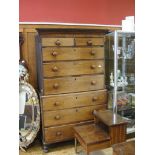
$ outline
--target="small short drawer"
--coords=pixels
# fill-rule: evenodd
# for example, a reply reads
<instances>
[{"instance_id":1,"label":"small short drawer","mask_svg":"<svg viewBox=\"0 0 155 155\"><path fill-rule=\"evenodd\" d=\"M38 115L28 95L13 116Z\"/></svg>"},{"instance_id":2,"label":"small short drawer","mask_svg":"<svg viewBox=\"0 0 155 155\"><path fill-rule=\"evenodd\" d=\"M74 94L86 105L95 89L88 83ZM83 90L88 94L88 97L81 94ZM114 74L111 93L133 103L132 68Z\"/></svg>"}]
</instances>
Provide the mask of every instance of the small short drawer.
<instances>
[{"instance_id":1,"label":"small short drawer","mask_svg":"<svg viewBox=\"0 0 155 155\"><path fill-rule=\"evenodd\" d=\"M44 131L45 135L44 133L44 141L47 143L57 142L65 140L73 139L74 138L73 127L78 125L82 125L90 123L92 123L92 121L87 121L85 122L84 122L73 124L64 125L60 126L45 128Z\"/></svg>"},{"instance_id":2,"label":"small short drawer","mask_svg":"<svg viewBox=\"0 0 155 155\"><path fill-rule=\"evenodd\" d=\"M56 47L65 46L74 46L74 38L42 38L42 44L43 48L45 46L58 46Z\"/></svg>"},{"instance_id":3,"label":"small short drawer","mask_svg":"<svg viewBox=\"0 0 155 155\"><path fill-rule=\"evenodd\" d=\"M44 126L46 127L58 125L73 123L78 122L89 120L92 120L93 118L93 111L96 110L103 109L107 108L102 105L97 105L95 106L91 106L79 108L69 109L53 111L45 111L43 114Z\"/></svg>"},{"instance_id":4,"label":"small short drawer","mask_svg":"<svg viewBox=\"0 0 155 155\"><path fill-rule=\"evenodd\" d=\"M107 106L107 91L105 90L98 90L100 91L95 91L79 93L63 94L59 95L55 95L45 96L41 98L43 111L56 110L72 108L79 107L94 105L98 105L98 104L102 105L106 104Z\"/></svg>"},{"instance_id":5,"label":"small short drawer","mask_svg":"<svg viewBox=\"0 0 155 155\"><path fill-rule=\"evenodd\" d=\"M99 74L104 73L104 64L103 60L93 60L89 61L78 61L62 62L58 62L44 63L43 66L43 73L44 77L53 77L74 75L80 75L95 74Z\"/></svg>"},{"instance_id":6,"label":"small short drawer","mask_svg":"<svg viewBox=\"0 0 155 155\"><path fill-rule=\"evenodd\" d=\"M75 38L75 42L76 46L103 46L104 44L104 38Z\"/></svg>"},{"instance_id":7,"label":"small short drawer","mask_svg":"<svg viewBox=\"0 0 155 155\"><path fill-rule=\"evenodd\" d=\"M65 93L77 92L93 90L100 90L105 88L104 75L93 75L91 76L70 77L59 78L49 79L44 79L44 95L54 94Z\"/></svg>"},{"instance_id":8,"label":"small short drawer","mask_svg":"<svg viewBox=\"0 0 155 155\"><path fill-rule=\"evenodd\" d=\"M72 129L73 125L69 125L67 126L62 126L52 127L46 128L44 129L45 133L45 142L48 143L60 141L65 140L72 139L73 137L73 131Z\"/></svg>"},{"instance_id":9,"label":"small short drawer","mask_svg":"<svg viewBox=\"0 0 155 155\"><path fill-rule=\"evenodd\" d=\"M81 60L98 59L102 59L103 61L104 57L104 47L91 47L93 48L87 47L73 47L75 48L69 47L45 47L43 48L42 49L43 61L47 61L64 60Z\"/></svg>"}]
</instances>

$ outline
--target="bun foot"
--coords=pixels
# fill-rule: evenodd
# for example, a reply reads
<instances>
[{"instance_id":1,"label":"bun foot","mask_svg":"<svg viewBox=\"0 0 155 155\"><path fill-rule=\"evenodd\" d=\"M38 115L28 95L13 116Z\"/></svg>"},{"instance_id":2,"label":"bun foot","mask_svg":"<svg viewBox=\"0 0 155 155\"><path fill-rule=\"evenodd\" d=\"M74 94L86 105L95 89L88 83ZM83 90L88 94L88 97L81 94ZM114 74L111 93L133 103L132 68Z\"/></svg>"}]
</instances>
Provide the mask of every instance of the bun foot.
<instances>
[{"instance_id":1,"label":"bun foot","mask_svg":"<svg viewBox=\"0 0 155 155\"><path fill-rule=\"evenodd\" d=\"M44 145L43 148L43 152L46 153L49 151L47 146Z\"/></svg>"}]
</instances>

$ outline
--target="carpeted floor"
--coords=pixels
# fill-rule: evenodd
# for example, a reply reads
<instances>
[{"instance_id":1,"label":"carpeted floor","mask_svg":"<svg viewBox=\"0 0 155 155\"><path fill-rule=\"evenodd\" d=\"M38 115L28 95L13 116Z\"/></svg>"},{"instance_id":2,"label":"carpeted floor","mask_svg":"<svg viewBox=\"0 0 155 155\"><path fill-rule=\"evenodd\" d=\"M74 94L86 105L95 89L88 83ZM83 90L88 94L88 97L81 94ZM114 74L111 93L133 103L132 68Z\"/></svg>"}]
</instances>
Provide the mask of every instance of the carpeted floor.
<instances>
[{"instance_id":1,"label":"carpeted floor","mask_svg":"<svg viewBox=\"0 0 155 155\"><path fill-rule=\"evenodd\" d=\"M42 147L40 142L38 141L37 140L34 144L27 149L27 152L24 152L20 150L19 153L21 155L76 155L75 153L74 146L74 142L72 141L60 143L54 144L50 146L52 147L49 147L49 151L48 153L44 153L42 150ZM112 148L108 148L103 150L97 151L90 153L90 155L112 155ZM78 153L79 151L78 155L85 155L85 153L79 145L78 148Z\"/></svg>"},{"instance_id":2,"label":"carpeted floor","mask_svg":"<svg viewBox=\"0 0 155 155\"><path fill-rule=\"evenodd\" d=\"M54 144L49 147L49 151L50 152L46 153L43 152L41 142L38 140L36 140L26 151L26 152L21 151L20 149L19 154L20 155L76 155L75 153L74 146L74 141L63 142ZM93 152L90 153L90 155L113 155L113 151L111 147L106 149ZM86 155L84 151L83 151L81 146L78 146L78 151L79 153L77 155ZM136 138L130 138L132 139L128 139L127 141L133 140Z\"/></svg>"}]
</instances>

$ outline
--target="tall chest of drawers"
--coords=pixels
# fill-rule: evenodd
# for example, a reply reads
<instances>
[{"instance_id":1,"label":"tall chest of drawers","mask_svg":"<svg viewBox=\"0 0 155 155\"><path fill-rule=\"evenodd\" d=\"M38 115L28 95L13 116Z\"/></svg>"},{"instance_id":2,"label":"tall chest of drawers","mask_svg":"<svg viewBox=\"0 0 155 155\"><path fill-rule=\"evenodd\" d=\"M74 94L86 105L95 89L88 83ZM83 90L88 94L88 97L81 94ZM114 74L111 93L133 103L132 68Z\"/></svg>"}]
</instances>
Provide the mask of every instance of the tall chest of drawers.
<instances>
[{"instance_id":1,"label":"tall chest of drawers","mask_svg":"<svg viewBox=\"0 0 155 155\"><path fill-rule=\"evenodd\" d=\"M36 37L37 70L38 88L41 106L42 128L42 138L45 152L48 148L48 144L64 141L71 139L73 139L73 134L72 127L76 125L81 125L87 123L93 122L93 110L106 109L107 105L107 92L105 88L105 72L104 49L104 31L82 30L67 30L38 30L38 34Z\"/></svg>"}]
</instances>

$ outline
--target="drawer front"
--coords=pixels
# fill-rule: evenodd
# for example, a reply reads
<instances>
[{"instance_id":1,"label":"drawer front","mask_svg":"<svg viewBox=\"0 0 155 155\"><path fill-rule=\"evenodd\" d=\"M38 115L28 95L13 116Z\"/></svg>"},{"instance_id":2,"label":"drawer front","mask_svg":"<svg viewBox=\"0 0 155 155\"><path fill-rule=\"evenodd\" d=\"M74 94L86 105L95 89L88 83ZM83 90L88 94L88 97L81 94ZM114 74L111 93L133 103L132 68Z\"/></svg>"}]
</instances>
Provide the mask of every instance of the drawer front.
<instances>
[{"instance_id":1,"label":"drawer front","mask_svg":"<svg viewBox=\"0 0 155 155\"><path fill-rule=\"evenodd\" d=\"M78 92L83 91L96 90L103 89L105 88L104 75L94 75L90 76L74 77L57 78L53 79L44 79L44 95L53 94L65 93Z\"/></svg>"},{"instance_id":2,"label":"drawer front","mask_svg":"<svg viewBox=\"0 0 155 155\"><path fill-rule=\"evenodd\" d=\"M104 38L75 38L75 42L76 46L103 46L104 44Z\"/></svg>"},{"instance_id":3,"label":"drawer front","mask_svg":"<svg viewBox=\"0 0 155 155\"><path fill-rule=\"evenodd\" d=\"M73 131L72 129L73 125L70 125L66 126L62 126L46 128L44 130L45 134L45 138L44 139L46 143L61 141L71 139L73 138Z\"/></svg>"},{"instance_id":4,"label":"drawer front","mask_svg":"<svg viewBox=\"0 0 155 155\"><path fill-rule=\"evenodd\" d=\"M92 123L92 121L87 121L89 122L85 122L73 124L66 125L54 127L45 128L44 131L45 135L44 133L45 137L44 138L45 143L49 143L62 141L72 139L74 138L73 127L79 125L83 125L88 123Z\"/></svg>"},{"instance_id":5,"label":"drawer front","mask_svg":"<svg viewBox=\"0 0 155 155\"><path fill-rule=\"evenodd\" d=\"M104 73L104 64L103 60L90 60L88 61L78 61L62 62L58 62L44 63L43 66L43 73L44 77L64 76L75 75L80 75L95 74Z\"/></svg>"},{"instance_id":6,"label":"drawer front","mask_svg":"<svg viewBox=\"0 0 155 155\"><path fill-rule=\"evenodd\" d=\"M56 47L65 46L74 46L74 38L42 38L42 44L43 48L45 46L58 46Z\"/></svg>"},{"instance_id":7,"label":"drawer front","mask_svg":"<svg viewBox=\"0 0 155 155\"><path fill-rule=\"evenodd\" d=\"M44 47L46 48L42 48L43 60L43 61L47 61L64 60L80 60L84 59L82 60L93 59L104 59L104 47L96 47L90 48L86 47L80 48L80 47L75 48L67 47Z\"/></svg>"},{"instance_id":8,"label":"drawer front","mask_svg":"<svg viewBox=\"0 0 155 155\"><path fill-rule=\"evenodd\" d=\"M97 91L90 92L76 93L67 94L57 95L53 95L45 97L42 97L42 105L43 111L56 110L71 108L87 106L91 105L106 104L107 104L107 91L105 90L101 90Z\"/></svg>"},{"instance_id":9,"label":"drawer front","mask_svg":"<svg viewBox=\"0 0 155 155\"><path fill-rule=\"evenodd\" d=\"M58 125L73 123L78 122L89 120L92 120L93 118L93 110L105 109L106 108L102 105L95 105L97 106L92 106L79 108L69 109L54 111L46 111L43 113L44 127L46 127Z\"/></svg>"}]
</instances>

